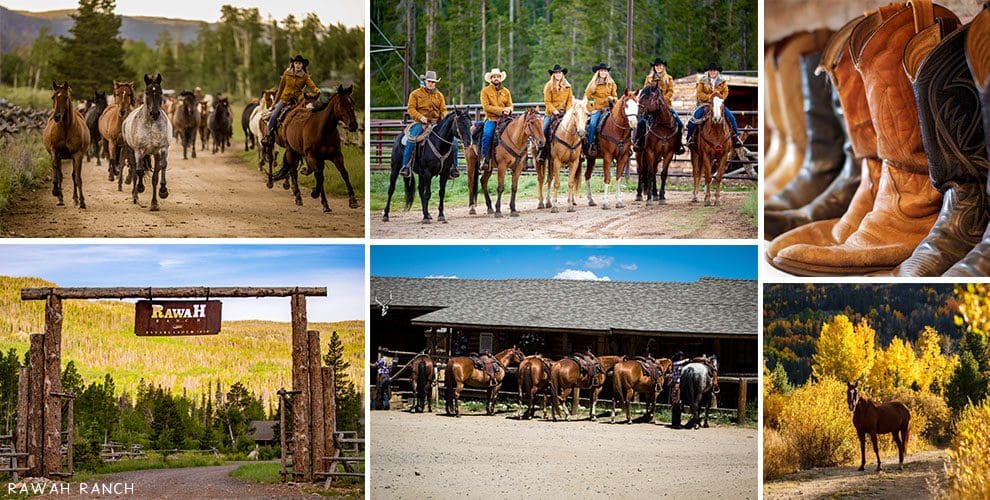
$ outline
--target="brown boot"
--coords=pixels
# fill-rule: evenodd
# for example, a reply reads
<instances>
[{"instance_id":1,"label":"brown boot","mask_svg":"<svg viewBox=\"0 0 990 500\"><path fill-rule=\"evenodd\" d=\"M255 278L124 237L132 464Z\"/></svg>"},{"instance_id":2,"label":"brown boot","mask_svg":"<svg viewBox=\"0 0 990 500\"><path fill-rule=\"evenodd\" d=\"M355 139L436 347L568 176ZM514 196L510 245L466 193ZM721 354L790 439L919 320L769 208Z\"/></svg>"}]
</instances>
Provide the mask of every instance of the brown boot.
<instances>
[{"instance_id":1,"label":"brown boot","mask_svg":"<svg viewBox=\"0 0 990 500\"><path fill-rule=\"evenodd\" d=\"M767 138L764 144L768 144L765 150L762 168L764 177L771 175L779 163L784 151L784 145L786 141L782 124L782 118L778 103L779 87L777 80L777 71L775 53L777 46L781 41L769 45L765 48L764 65L766 88L764 95L763 105L765 110L765 132L763 136Z\"/></svg>"}]
</instances>

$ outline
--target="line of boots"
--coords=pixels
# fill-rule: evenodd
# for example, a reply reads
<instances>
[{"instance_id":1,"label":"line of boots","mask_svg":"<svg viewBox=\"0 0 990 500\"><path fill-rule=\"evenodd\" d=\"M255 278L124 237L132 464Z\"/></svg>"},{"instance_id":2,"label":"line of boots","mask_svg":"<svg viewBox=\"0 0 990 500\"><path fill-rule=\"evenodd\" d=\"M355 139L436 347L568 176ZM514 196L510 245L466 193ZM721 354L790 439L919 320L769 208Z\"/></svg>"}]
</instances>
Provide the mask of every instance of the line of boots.
<instances>
[{"instance_id":1,"label":"line of boots","mask_svg":"<svg viewBox=\"0 0 990 500\"><path fill-rule=\"evenodd\" d=\"M969 25L961 26L955 13L928 0L889 4L849 22L817 46L818 34L795 34L768 48L768 134L772 144L766 155L764 226L768 261L779 270L802 276L873 275L918 276L990 276L990 186L988 182L990 131L990 1ZM788 113L800 100L804 126L796 133L796 118ZM801 155L792 152L803 145ZM793 85L798 74L801 86Z\"/></svg>"}]
</instances>

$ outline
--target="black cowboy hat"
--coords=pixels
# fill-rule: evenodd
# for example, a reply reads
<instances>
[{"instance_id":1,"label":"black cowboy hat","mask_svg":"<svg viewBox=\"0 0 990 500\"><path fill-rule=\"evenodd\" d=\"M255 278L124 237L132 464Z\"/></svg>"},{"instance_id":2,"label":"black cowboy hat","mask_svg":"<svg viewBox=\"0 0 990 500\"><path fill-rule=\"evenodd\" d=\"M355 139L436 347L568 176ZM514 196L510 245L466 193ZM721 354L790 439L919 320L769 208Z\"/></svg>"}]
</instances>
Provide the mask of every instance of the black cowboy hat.
<instances>
[{"instance_id":1,"label":"black cowboy hat","mask_svg":"<svg viewBox=\"0 0 990 500\"><path fill-rule=\"evenodd\" d=\"M605 63L599 63L599 64L593 67L592 70L593 73L599 71L600 69L604 69L610 72L613 69Z\"/></svg>"},{"instance_id":2,"label":"black cowboy hat","mask_svg":"<svg viewBox=\"0 0 990 500\"><path fill-rule=\"evenodd\" d=\"M301 54L297 54L295 57L290 60L290 63L299 62L303 64L304 68L308 67L309 61L308 59L304 58Z\"/></svg>"},{"instance_id":3,"label":"black cowboy hat","mask_svg":"<svg viewBox=\"0 0 990 500\"><path fill-rule=\"evenodd\" d=\"M658 57L651 63L651 68L659 64L663 64L666 68L668 65L667 61Z\"/></svg>"},{"instance_id":4,"label":"black cowboy hat","mask_svg":"<svg viewBox=\"0 0 990 500\"><path fill-rule=\"evenodd\" d=\"M568 68L562 68L559 64L555 64L553 68L547 71L551 75L556 72L562 72L565 76L568 72Z\"/></svg>"},{"instance_id":5,"label":"black cowboy hat","mask_svg":"<svg viewBox=\"0 0 990 500\"><path fill-rule=\"evenodd\" d=\"M687 356L681 351L677 351L671 358L675 361L680 360L685 358Z\"/></svg>"},{"instance_id":6,"label":"black cowboy hat","mask_svg":"<svg viewBox=\"0 0 990 500\"><path fill-rule=\"evenodd\" d=\"M715 70L720 73L724 70L721 66L714 62L710 62L708 66L704 71L706 72L711 70Z\"/></svg>"}]
</instances>

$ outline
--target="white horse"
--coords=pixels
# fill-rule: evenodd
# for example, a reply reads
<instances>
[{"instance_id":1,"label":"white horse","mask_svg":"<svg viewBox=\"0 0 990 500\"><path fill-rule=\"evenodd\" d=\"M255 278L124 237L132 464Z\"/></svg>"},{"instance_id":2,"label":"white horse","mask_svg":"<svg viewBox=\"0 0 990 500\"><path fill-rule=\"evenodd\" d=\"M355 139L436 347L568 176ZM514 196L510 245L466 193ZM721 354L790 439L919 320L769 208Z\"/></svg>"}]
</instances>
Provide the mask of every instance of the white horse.
<instances>
[{"instance_id":1,"label":"white horse","mask_svg":"<svg viewBox=\"0 0 990 500\"><path fill-rule=\"evenodd\" d=\"M150 211L159 211L158 198L167 199L168 193L165 172L166 171L168 150L172 137L172 126L168 118L161 108L163 99L160 73L154 79L145 74L144 78L146 85L143 104L129 114L123 124L123 137L128 146L133 150L135 170L132 187L132 201L138 204L138 194L144 191L143 178L145 171L150 169L154 157L154 169L152 177L152 198ZM156 191L160 173L161 177L161 189Z\"/></svg>"},{"instance_id":2,"label":"white horse","mask_svg":"<svg viewBox=\"0 0 990 500\"><path fill-rule=\"evenodd\" d=\"M274 106L274 92L267 90L263 92L259 105L253 110L249 120L249 129L259 141L264 137L260 128L262 120L266 120L270 116L271 110ZM259 160L259 168L261 170L264 162L263 147L256 148Z\"/></svg>"}]
</instances>

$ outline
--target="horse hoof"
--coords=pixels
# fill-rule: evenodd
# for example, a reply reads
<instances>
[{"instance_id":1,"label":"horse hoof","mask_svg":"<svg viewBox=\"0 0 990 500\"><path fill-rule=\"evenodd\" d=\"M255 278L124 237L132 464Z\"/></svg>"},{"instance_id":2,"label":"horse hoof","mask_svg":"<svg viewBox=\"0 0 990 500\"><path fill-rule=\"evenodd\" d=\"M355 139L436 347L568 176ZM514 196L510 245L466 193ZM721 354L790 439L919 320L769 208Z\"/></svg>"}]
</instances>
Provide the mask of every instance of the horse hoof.
<instances>
[{"instance_id":1,"label":"horse hoof","mask_svg":"<svg viewBox=\"0 0 990 500\"><path fill-rule=\"evenodd\" d=\"M557 207L556 206L552 206L550 212L553 213L558 213L559 211Z\"/></svg>"},{"instance_id":2,"label":"horse hoof","mask_svg":"<svg viewBox=\"0 0 990 500\"><path fill-rule=\"evenodd\" d=\"M332 210L329 206L325 206L323 209L323 212L326 213L331 213L332 211Z\"/></svg>"},{"instance_id":3,"label":"horse hoof","mask_svg":"<svg viewBox=\"0 0 990 500\"><path fill-rule=\"evenodd\" d=\"M113 174L111 173L109 174L108 175L108 181L110 181L111 182L115 180L115 178Z\"/></svg>"},{"instance_id":4,"label":"horse hoof","mask_svg":"<svg viewBox=\"0 0 990 500\"><path fill-rule=\"evenodd\" d=\"M303 206L302 200L300 198L296 198L295 200L295 204L298 206Z\"/></svg>"},{"instance_id":5,"label":"horse hoof","mask_svg":"<svg viewBox=\"0 0 990 500\"><path fill-rule=\"evenodd\" d=\"M651 199L650 201L649 199L645 202L645 206L647 207L651 207L652 205Z\"/></svg>"},{"instance_id":6,"label":"horse hoof","mask_svg":"<svg viewBox=\"0 0 990 500\"><path fill-rule=\"evenodd\" d=\"M635 202L636 200L637 202L642 201L642 197L641 195L637 195L635 198Z\"/></svg>"},{"instance_id":7,"label":"horse hoof","mask_svg":"<svg viewBox=\"0 0 990 500\"><path fill-rule=\"evenodd\" d=\"M351 197L349 199L349 208L350 208L354 209L359 208L359 204L356 199L357 198Z\"/></svg>"},{"instance_id":8,"label":"horse hoof","mask_svg":"<svg viewBox=\"0 0 990 500\"><path fill-rule=\"evenodd\" d=\"M567 212L576 212L576 210L573 205L568 207Z\"/></svg>"},{"instance_id":9,"label":"horse hoof","mask_svg":"<svg viewBox=\"0 0 990 500\"><path fill-rule=\"evenodd\" d=\"M469 211L469 215L476 215L476 211L474 207L471 207Z\"/></svg>"},{"instance_id":10,"label":"horse hoof","mask_svg":"<svg viewBox=\"0 0 990 500\"><path fill-rule=\"evenodd\" d=\"M494 214L495 218L503 218L503 214L500 212L495 212Z\"/></svg>"},{"instance_id":11,"label":"horse hoof","mask_svg":"<svg viewBox=\"0 0 990 500\"><path fill-rule=\"evenodd\" d=\"M487 209L487 214L491 215L496 213L494 209L490 208Z\"/></svg>"},{"instance_id":12,"label":"horse hoof","mask_svg":"<svg viewBox=\"0 0 990 500\"><path fill-rule=\"evenodd\" d=\"M437 219L437 221L443 223L448 223L443 215L439 215Z\"/></svg>"},{"instance_id":13,"label":"horse hoof","mask_svg":"<svg viewBox=\"0 0 990 500\"><path fill-rule=\"evenodd\" d=\"M666 204L666 200L662 198L658 200L657 199L657 204L660 205L664 205Z\"/></svg>"},{"instance_id":14,"label":"horse hoof","mask_svg":"<svg viewBox=\"0 0 990 500\"><path fill-rule=\"evenodd\" d=\"M591 207L597 206L597 205L593 200L589 200L588 202L588 206Z\"/></svg>"},{"instance_id":15,"label":"horse hoof","mask_svg":"<svg viewBox=\"0 0 990 500\"><path fill-rule=\"evenodd\" d=\"M156 204L152 204L150 207L150 211L154 212L158 212L160 209L158 205Z\"/></svg>"},{"instance_id":16,"label":"horse hoof","mask_svg":"<svg viewBox=\"0 0 990 500\"><path fill-rule=\"evenodd\" d=\"M196 153L195 149L193 149L191 154L194 159L196 158Z\"/></svg>"},{"instance_id":17,"label":"horse hoof","mask_svg":"<svg viewBox=\"0 0 990 500\"><path fill-rule=\"evenodd\" d=\"M865 466L862 466L858 468L858 471L865 471Z\"/></svg>"},{"instance_id":18,"label":"horse hoof","mask_svg":"<svg viewBox=\"0 0 990 500\"><path fill-rule=\"evenodd\" d=\"M272 189L274 184L271 180L270 180L266 182L266 185L268 189Z\"/></svg>"},{"instance_id":19,"label":"horse hoof","mask_svg":"<svg viewBox=\"0 0 990 500\"><path fill-rule=\"evenodd\" d=\"M519 212L517 211L511 211L510 213L510 217L519 217Z\"/></svg>"},{"instance_id":20,"label":"horse hoof","mask_svg":"<svg viewBox=\"0 0 990 500\"><path fill-rule=\"evenodd\" d=\"M424 218L421 222L423 224L431 224L432 221L429 219Z\"/></svg>"},{"instance_id":21,"label":"horse hoof","mask_svg":"<svg viewBox=\"0 0 990 500\"><path fill-rule=\"evenodd\" d=\"M163 199L167 199L169 195L169 194L168 190L164 188L161 188L159 192L159 197Z\"/></svg>"},{"instance_id":22,"label":"horse hoof","mask_svg":"<svg viewBox=\"0 0 990 500\"><path fill-rule=\"evenodd\" d=\"M544 203L541 200L538 204L538 209L544 209L545 207Z\"/></svg>"},{"instance_id":23,"label":"horse hoof","mask_svg":"<svg viewBox=\"0 0 990 500\"><path fill-rule=\"evenodd\" d=\"M383 215L381 219L382 222L388 222L389 220L389 216L387 215Z\"/></svg>"},{"instance_id":24,"label":"horse hoof","mask_svg":"<svg viewBox=\"0 0 990 500\"><path fill-rule=\"evenodd\" d=\"M290 184L288 180L285 180L282 185L283 190L287 190L290 188Z\"/></svg>"},{"instance_id":25,"label":"horse hoof","mask_svg":"<svg viewBox=\"0 0 990 500\"><path fill-rule=\"evenodd\" d=\"M617 202L615 206L617 208L624 208L624 204L620 203L622 202Z\"/></svg>"},{"instance_id":26,"label":"horse hoof","mask_svg":"<svg viewBox=\"0 0 990 500\"><path fill-rule=\"evenodd\" d=\"M85 202L83 201L79 203L79 208L81 209L85 209L87 208Z\"/></svg>"},{"instance_id":27,"label":"horse hoof","mask_svg":"<svg viewBox=\"0 0 990 500\"><path fill-rule=\"evenodd\" d=\"M720 206L720 201L717 200L711 205L716 206Z\"/></svg>"},{"instance_id":28,"label":"horse hoof","mask_svg":"<svg viewBox=\"0 0 990 500\"><path fill-rule=\"evenodd\" d=\"M611 207L607 204L604 204L600 207L604 210L609 210L610 208Z\"/></svg>"},{"instance_id":29,"label":"horse hoof","mask_svg":"<svg viewBox=\"0 0 990 500\"><path fill-rule=\"evenodd\" d=\"M705 207L711 206L711 202L709 201L705 201L704 204Z\"/></svg>"},{"instance_id":30,"label":"horse hoof","mask_svg":"<svg viewBox=\"0 0 990 500\"><path fill-rule=\"evenodd\" d=\"M145 189L144 185L143 184L139 184L137 188L139 194L140 193L144 193Z\"/></svg>"}]
</instances>

